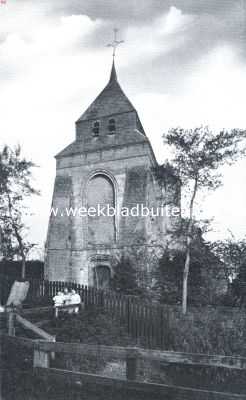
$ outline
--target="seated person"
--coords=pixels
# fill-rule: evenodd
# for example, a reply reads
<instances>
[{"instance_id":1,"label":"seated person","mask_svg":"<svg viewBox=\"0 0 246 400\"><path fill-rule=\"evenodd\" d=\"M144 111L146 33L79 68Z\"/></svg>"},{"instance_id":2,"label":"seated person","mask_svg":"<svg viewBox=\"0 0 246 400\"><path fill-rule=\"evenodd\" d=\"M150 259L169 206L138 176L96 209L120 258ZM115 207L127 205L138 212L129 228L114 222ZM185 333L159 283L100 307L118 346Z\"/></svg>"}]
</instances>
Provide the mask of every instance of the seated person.
<instances>
[{"instance_id":1,"label":"seated person","mask_svg":"<svg viewBox=\"0 0 246 400\"><path fill-rule=\"evenodd\" d=\"M68 288L64 288L63 297L64 305L69 305L70 303L71 297L71 293L69 293Z\"/></svg>"},{"instance_id":2,"label":"seated person","mask_svg":"<svg viewBox=\"0 0 246 400\"><path fill-rule=\"evenodd\" d=\"M64 304L64 297L62 292L61 291L57 291L59 292L53 297L53 299L55 310L55 316L57 319L58 315L58 307L62 307Z\"/></svg>"},{"instance_id":3,"label":"seated person","mask_svg":"<svg viewBox=\"0 0 246 400\"><path fill-rule=\"evenodd\" d=\"M63 306L64 302L64 297L62 292L60 291L58 291L58 292L53 298L54 305L55 307L62 306Z\"/></svg>"},{"instance_id":4,"label":"seated person","mask_svg":"<svg viewBox=\"0 0 246 400\"><path fill-rule=\"evenodd\" d=\"M72 290L71 293L70 300L70 304L77 305L81 304L81 298L79 294L74 290ZM75 307L74 308L73 310L74 312L76 315L79 311L79 306Z\"/></svg>"}]
</instances>

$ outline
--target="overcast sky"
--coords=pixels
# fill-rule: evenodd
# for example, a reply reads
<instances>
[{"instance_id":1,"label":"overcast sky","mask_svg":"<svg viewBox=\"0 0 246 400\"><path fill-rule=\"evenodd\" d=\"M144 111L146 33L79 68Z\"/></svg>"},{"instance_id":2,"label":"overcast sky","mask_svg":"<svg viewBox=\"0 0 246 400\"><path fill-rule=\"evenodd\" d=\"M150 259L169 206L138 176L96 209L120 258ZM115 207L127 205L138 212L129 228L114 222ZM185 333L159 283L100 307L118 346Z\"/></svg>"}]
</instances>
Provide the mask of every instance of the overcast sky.
<instances>
[{"instance_id":1,"label":"overcast sky","mask_svg":"<svg viewBox=\"0 0 246 400\"><path fill-rule=\"evenodd\" d=\"M246 77L245 0L126 0L121 2L117 0L6 0L6 4L0 4L0 144L21 144L25 154L40 166L35 172L35 183L42 193L42 197L32 200L33 215L30 220L32 240L41 244L45 241L55 173L54 156L74 139L75 131L74 123L108 81L111 63L111 50L105 46L112 38L112 30L116 25L120 30L120 38L126 41L117 52L116 62L119 82L138 111L144 127L160 162L166 160L167 152L160 139L163 133L175 126L190 127L205 124L216 130L223 128L246 128L245 96L246 90ZM235 166L224 169L224 187L203 200L203 216L214 217L215 237L227 236L229 228L236 236L244 236L246 223L246 160L242 161Z\"/></svg>"}]
</instances>

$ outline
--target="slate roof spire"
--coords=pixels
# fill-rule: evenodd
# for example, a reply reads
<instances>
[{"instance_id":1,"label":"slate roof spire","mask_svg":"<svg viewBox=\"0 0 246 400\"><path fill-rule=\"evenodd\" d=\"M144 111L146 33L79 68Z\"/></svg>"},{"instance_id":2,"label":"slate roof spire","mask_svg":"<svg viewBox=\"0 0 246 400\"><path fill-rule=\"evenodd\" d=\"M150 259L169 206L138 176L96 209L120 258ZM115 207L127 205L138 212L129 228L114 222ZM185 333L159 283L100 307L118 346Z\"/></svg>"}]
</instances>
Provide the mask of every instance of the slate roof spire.
<instances>
[{"instance_id":1,"label":"slate roof spire","mask_svg":"<svg viewBox=\"0 0 246 400\"><path fill-rule=\"evenodd\" d=\"M117 75L115 67L114 59L113 57L113 61L111 71L109 82L110 83L115 82L113 81L117 81Z\"/></svg>"}]
</instances>

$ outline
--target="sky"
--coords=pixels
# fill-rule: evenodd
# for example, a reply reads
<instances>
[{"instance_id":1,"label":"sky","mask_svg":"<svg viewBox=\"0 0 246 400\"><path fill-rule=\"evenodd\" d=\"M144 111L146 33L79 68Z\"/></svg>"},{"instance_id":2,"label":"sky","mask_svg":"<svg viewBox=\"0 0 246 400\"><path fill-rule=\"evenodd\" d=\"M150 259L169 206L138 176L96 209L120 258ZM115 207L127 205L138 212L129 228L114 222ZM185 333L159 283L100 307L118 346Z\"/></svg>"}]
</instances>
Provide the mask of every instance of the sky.
<instances>
[{"instance_id":1,"label":"sky","mask_svg":"<svg viewBox=\"0 0 246 400\"><path fill-rule=\"evenodd\" d=\"M42 247L46 237L55 173L55 155L75 139L75 122L106 84L108 80L112 59L111 49L105 46L112 41L114 27L119 28L119 36L124 42L117 51L116 62L118 78L123 89L137 110L146 132L152 144L159 162L165 161L169 154L162 141L162 135L173 127L179 126L187 128L208 124L215 132L221 129L246 128L245 96L246 88L246 0L126 0L122 3L117 0L13 0L0 1L0 146L6 143L11 145L20 144L24 154L38 165L34 172L34 184L41 192L41 197L33 198L30 203L32 214L28 219L31 240ZM197 204L197 213L203 217L214 217L212 238L227 238L229 230L238 238L245 236L246 216L246 159L232 166L223 168L223 187L202 199L202 206Z\"/></svg>"}]
</instances>

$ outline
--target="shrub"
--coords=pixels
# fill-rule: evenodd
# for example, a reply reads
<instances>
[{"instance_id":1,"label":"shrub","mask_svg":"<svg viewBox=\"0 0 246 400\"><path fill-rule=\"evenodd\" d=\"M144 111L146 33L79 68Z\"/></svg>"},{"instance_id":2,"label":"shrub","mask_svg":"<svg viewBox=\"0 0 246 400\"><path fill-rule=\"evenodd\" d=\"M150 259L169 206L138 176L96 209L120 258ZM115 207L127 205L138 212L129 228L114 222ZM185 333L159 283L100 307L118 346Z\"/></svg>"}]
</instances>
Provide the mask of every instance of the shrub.
<instances>
[{"instance_id":1,"label":"shrub","mask_svg":"<svg viewBox=\"0 0 246 400\"><path fill-rule=\"evenodd\" d=\"M138 286L137 277L137 273L132 264L129 258L122 256L118 263L115 267L114 271L114 275L111 280L111 288L115 291L127 295L140 295L143 293L143 289Z\"/></svg>"},{"instance_id":2,"label":"shrub","mask_svg":"<svg viewBox=\"0 0 246 400\"><path fill-rule=\"evenodd\" d=\"M90 307L87 310L76 316L68 314L64 314L61 318L54 320L43 327L51 333L56 335L56 340L62 342L82 342L83 344L106 345L110 346L119 345L121 346L136 345L128 336L125 328L116 320L102 309ZM53 363L55 367L76 371L83 371L93 373L99 372L105 367L107 363L120 360L115 359L112 355L100 354L95 355L88 352L88 354L57 354L54 362Z\"/></svg>"}]
</instances>

